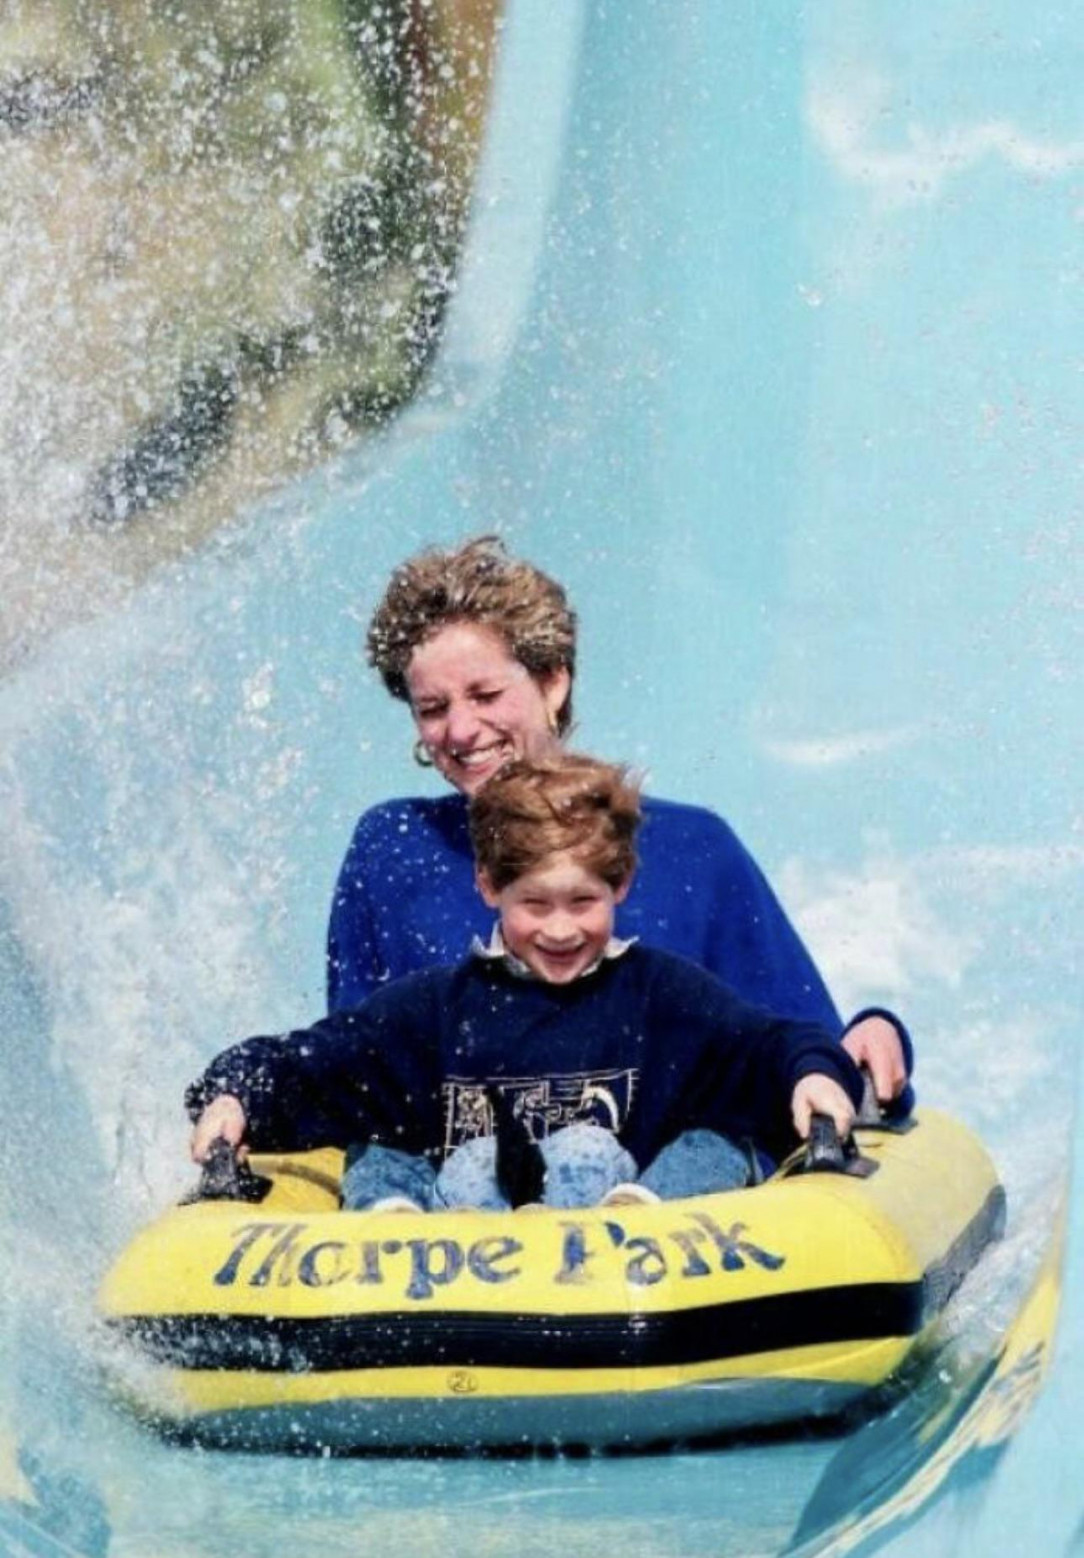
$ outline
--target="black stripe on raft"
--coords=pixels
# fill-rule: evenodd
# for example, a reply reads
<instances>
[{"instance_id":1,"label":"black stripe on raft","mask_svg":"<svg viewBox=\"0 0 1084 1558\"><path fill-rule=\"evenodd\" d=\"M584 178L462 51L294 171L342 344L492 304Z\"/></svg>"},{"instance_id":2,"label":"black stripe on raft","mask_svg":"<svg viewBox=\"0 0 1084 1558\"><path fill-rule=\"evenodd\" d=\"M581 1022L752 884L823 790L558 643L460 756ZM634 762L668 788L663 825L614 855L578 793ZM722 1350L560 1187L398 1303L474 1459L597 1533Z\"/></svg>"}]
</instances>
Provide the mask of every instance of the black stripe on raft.
<instances>
[{"instance_id":1,"label":"black stripe on raft","mask_svg":"<svg viewBox=\"0 0 1084 1558\"><path fill-rule=\"evenodd\" d=\"M337 1316L315 1319L210 1314L139 1318L112 1323L156 1360L191 1369L246 1369L261 1372L320 1372L356 1368L447 1366L590 1369L690 1364L817 1343L911 1334L920 1328L923 1305L922 1283L874 1284L775 1295L655 1314L624 1313L593 1315L483 1314L461 1311L404 1311L371 1316Z\"/></svg>"},{"instance_id":2,"label":"black stripe on raft","mask_svg":"<svg viewBox=\"0 0 1084 1558\"><path fill-rule=\"evenodd\" d=\"M317 1318L206 1314L115 1318L109 1325L152 1359L180 1368L295 1373L422 1366L593 1369L689 1365L792 1348L915 1335L948 1299L989 1241L999 1236L1004 1224L1004 1195L999 1187L941 1260L916 1282L853 1285L766 1296L656 1314L626 1312L600 1315L484 1314L461 1311L400 1311L371 1316L339 1315Z\"/></svg>"},{"instance_id":3,"label":"black stripe on raft","mask_svg":"<svg viewBox=\"0 0 1084 1558\"><path fill-rule=\"evenodd\" d=\"M968 1272L977 1262L988 1245L1003 1236L1006 1222L1006 1196L1002 1186L997 1185L990 1192L982 1209L960 1233L942 1259L926 1270L923 1280L925 1313L929 1318L944 1306Z\"/></svg>"}]
</instances>

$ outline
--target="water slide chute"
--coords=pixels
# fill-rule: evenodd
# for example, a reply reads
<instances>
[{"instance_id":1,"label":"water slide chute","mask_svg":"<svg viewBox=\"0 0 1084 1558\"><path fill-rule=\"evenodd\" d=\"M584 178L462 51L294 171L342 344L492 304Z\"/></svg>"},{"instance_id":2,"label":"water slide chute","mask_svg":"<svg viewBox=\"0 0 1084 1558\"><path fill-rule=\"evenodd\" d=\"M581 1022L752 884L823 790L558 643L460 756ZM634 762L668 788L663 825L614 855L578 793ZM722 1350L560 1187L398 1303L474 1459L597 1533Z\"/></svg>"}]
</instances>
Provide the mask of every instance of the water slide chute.
<instances>
[{"instance_id":1,"label":"water slide chute","mask_svg":"<svg viewBox=\"0 0 1084 1558\"><path fill-rule=\"evenodd\" d=\"M792 1550L961 1550L964 1514L994 1554L1047 1527L1068 1552L1080 1520L1063 1414L1080 1347L1068 1314L1050 1386L1024 1416L1050 1346L1052 1305L1024 1306L1057 1285L1055 1209L1071 1138L1081 864L1078 804L1080 616L1076 180L1082 157L1075 88L1082 24L1064 12L1037 18L1014 0L893 12L848 0L817 8L603 3L561 9L519 0L505 25L491 132L447 339L419 403L381 443L322 470L183 567L160 572L121 611L57 637L0 691L5 830L0 849L6 1251L3 1517L84 1550L189 1551L211 1497L228 1533L254 1529L270 1554L302 1517L358 1521L392 1541L441 1529L446 1550L500 1507L537 1540L584 1552L634 1533L653 1551ZM913 1419L886 1419L881 1436L687 1457L650 1471L616 1463L576 1480L541 1467L523 1504L497 1471L388 1470L362 1484L342 1468L224 1470L161 1454L117 1424L96 1395L84 1325L96 1277L129 1232L184 1181L180 1088L223 1037L311 1017L322 999L321 939L329 888L354 815L369 800L415 786L403 716L358 669L359 625L390 566L416 544L494 527L565 580L582 612L580 743L646 765L657 790L719 807L767 866L845 1007L874 994L905 1008L919 1040L922 1097L963 1114L993 1146L1014 1208L1004 1252L972 1299ZM1080 1282L1079 1197L1068 1197L1067 1294ZM1024 1404L981 1437L969 1416L1011 1396ZM1030 1340L1016 1348L1011 1322L1032 1314ZM66 1426L89 1425L78 1455Z\"/></svg>"}]
</instances>

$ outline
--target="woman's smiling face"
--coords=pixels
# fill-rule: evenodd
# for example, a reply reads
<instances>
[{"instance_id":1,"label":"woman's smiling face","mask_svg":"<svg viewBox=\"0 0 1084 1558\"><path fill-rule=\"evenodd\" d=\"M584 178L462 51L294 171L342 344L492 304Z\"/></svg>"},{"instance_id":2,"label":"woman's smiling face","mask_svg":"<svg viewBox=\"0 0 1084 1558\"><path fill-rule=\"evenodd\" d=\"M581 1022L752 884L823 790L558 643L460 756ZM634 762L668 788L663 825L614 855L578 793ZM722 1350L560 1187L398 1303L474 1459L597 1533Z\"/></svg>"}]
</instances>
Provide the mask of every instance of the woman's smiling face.
<instances>
[{"instance_id":1,"label":"woman's smiling face","mask_svg":"<svg viewBox=\"0 0 1084 1558\"><path fill-rule=\"evenodd\" d=\"M438 770L454 787L470 797L505 763L515 757L534 757L555 742L556 717L570 691L570 674L565 668L535 677L512 655L502 637L491 628L468 622L453 622L441 628L415 648L405 673L414 719L424 745Z\"/></svg>"}]
</instances>

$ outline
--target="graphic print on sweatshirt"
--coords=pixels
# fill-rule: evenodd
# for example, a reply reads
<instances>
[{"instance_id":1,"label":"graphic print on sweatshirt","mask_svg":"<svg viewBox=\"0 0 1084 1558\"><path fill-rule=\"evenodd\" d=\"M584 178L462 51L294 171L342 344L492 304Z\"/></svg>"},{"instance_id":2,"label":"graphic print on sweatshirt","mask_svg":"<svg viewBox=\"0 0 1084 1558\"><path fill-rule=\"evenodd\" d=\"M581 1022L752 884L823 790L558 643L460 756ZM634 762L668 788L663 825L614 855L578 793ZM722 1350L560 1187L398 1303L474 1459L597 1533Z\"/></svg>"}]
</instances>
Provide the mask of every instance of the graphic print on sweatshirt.
<instances>
[{"instance_id":1,"label":"graphic print on sweatshirt","mask_svg":"<svg viewBox=\"0 0 1084 1558\"><path fill-rule=\"evenodd\" d=\"M524 1121L533 1139L537 1141L572 1123L593 1123L619 1134L628 1120L639 1080L638 1067L493 1080L489 1085L511 1100L514 1115ZM472 1138L493 1134L493 1114L484 1083L471 1079L447 1077L442 1085L445 1155Z\"/></svg>"}]
</instances>

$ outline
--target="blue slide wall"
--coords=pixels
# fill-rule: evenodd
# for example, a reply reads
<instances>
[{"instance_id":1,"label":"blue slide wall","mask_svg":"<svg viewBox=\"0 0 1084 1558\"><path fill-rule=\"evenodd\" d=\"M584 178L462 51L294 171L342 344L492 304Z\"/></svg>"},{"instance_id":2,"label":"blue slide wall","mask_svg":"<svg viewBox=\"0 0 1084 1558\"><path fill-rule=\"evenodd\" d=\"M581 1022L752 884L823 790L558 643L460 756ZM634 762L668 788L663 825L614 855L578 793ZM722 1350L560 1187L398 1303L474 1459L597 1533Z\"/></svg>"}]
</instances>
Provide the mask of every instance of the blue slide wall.
<instances>
[{"instance_id":1,"label":"blue slide wall","mask_svg":"<svg viewBox=\"0 0 1084 1558\"><path fill-rule=\"evenodd\" d=\"M60 637L0 689L0 1008L4 1037L4 1303L0 1510L12 1551L277 1554L319 1524L331 1547L364 1527L374 1549L596 1553L618 1541L643 1554L857 1551L1071 1551L1081 1517L1067 1428L1080 1374L1081 1196L1070 1198L1065 1321L1050 1382L1012 1440L966 1428L998 1382L1006 1332L1055 1239L1055 1203L1068 1178L1080 1013L1081 804L1081 262L1084 132L1079 106L1084 20L1009 0L908 6L652 0L515 1L502 37L499 83L459 293L425 395L386 439L316 474L183 567L159 574L121 612ZM392 564L422 543L495 529L566 581L582 616L579 744L647 767L654 789L722 810L766 865L845 1006L880 998L906 1011L919 1040L921 1096L966 1115L992 1144L1011 1195L1008 1243L961 1297L942 1378L923 1381L911 1407L844 1440L759 1446L661 1461L501 1467L302 1465L190 1455L149 1442L99 1399L89 1316L96 1279L125 1236L186 1181L180 1088L224 1038L305 1019L320 1008L326 900L354 815L369 801L426 784L409 765L409 723L362 669L362 625Z\"/></svg>"}]
</instances>

